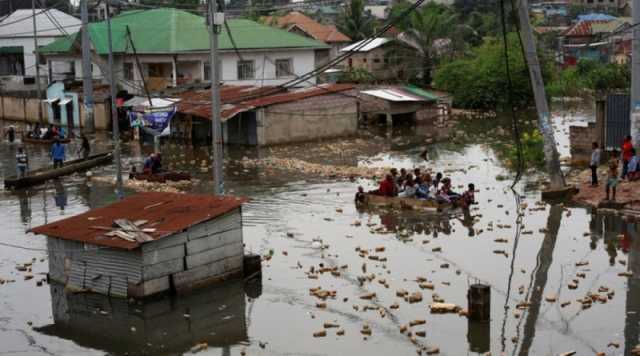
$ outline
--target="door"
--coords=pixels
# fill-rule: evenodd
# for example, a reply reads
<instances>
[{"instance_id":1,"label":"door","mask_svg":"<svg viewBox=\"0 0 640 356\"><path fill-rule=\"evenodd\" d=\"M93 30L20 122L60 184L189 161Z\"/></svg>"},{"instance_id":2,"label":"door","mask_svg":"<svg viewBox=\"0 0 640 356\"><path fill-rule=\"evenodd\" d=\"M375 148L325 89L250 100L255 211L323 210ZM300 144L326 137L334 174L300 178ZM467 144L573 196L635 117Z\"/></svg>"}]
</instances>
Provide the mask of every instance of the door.
<instances>
[{"instance_id":1,"label":"door","mask_svg":"<svg viewBox=\"0 0 640 356\"><path fill-rule=\"evenodd\" d=\"M630 134L630 97L626 94L611 94L607 96L606 105L605 134L605 146L607 150L619 149L622 143L624 137Z\"/></svg>"}]
</instances>

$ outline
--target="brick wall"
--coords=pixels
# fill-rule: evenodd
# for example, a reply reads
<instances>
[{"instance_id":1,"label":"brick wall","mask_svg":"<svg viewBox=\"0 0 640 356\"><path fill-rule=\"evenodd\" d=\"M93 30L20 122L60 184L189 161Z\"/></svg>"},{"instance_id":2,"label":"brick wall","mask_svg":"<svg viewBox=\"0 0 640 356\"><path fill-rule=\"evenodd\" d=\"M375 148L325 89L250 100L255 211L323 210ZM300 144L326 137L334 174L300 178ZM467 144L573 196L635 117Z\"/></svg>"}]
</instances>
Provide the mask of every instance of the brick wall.
<instances>
[{"instance_id":1,"label":"brick wall","mask_svg":"<svg viewBox=\"0 0 640 356\"><path fill-rule=\"evenodd\" d=\"M591 152L593 142L598 140L599 135L595 123L589 123L588 126L570 126L570 151L573 164L589 164Z\"/></svg>"}]
</instances>

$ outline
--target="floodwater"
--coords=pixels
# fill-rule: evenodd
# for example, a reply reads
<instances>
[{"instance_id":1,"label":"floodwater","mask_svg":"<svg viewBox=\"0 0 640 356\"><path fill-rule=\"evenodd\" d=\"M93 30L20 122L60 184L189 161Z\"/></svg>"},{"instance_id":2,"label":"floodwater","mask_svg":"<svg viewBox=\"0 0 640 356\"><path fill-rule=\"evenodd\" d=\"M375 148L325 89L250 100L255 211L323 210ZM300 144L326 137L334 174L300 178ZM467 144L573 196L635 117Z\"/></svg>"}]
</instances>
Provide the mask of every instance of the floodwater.
<instances>
[{"instance_id":1,"label":"floodwater","mask_svg":"<svg viewBox=\"0 0 640 356\"><path fill-rule=\"evenodd\" d=\"M115 200L112 186L88 182L84 175L75 175L21 192L0 191L0 278L16 282L0 284L0 354L98 355L103 354L177 354L190 351L197 343L208 342L204 355L411 355L421 348L438 348L442 355L492 354L525 355L554 355L574 350L578 356L604 352L609 355L628 354L640 341L640 236L636 225L614 216L597 215L584 208L540 203L539 181L544 177L535 169L528 171L515 188L521 198L519 207L507 181L496 177L513 175L496 153L494 145L509 137L498 137L495 122L476 122L459 127L465 138L428 145L428 162L417 156L426 147L423 136L436 128L404 128L388 134L372 128L359 138L342 141L285 146L268 149L235 148L227 151L226 190L252 199L243 209L245 251L273 256L264 262L261 279L202 290L186 297L163 297L142 303L108 298L90 294L68 295L58 285L35 284L47 275L46 239L26 232L29 228L79 213ZM350 181L306 176L300 172L263 168L245 168L236 161L244 157L297 157L316 163L369 166L422 167L446 172L457 186L475 182L479 204L469 214L455 213L449 215L406 212L357 210L352 201L357 185L374 188L373 180ZM431 314L428 308L435 296L466 309L468 287L476 282L491 285L491 322L481 325L456 314ZM164 145L164 160L182 168L197 166L193 173L202 181L192 191L207 192L209 175L198 168L206 152ZM15 145L1 144L0 159L2 175L12 175ZM125 144L125 167L139 161L148 148ZM336 299L326 299L326 308L317 308L318 299L308 292L315 287L337 291ZM399 289L423 293L423 302L410 304L395 294ZM412 339L399 328L418 318L427 322L408 329L427 333ZM339 276L327 272L312 280L305 272L322 267L340 266ZM34 165L46 164L46 150L28 146ZM27 280L14 266L33 260L34 279ZM591 293L605 297L585 308L577 301ZM340 328L328 328L326 337L313 337L328 322L338 324ZM433 283L434 289L419 289L418 276ZM112 166L95 170L93 175L113 175ZM566 130L566 120L557 117L559 135ZM357 247L379 258L359 257ZM368 292L377 294L373 300L359 299ZM623 270L635 273L633 277L618 276ZM528 301L528 308L517 310L516 305ZM367 324L372 335L360 333ZM576 278L577 289L567 287ZM361 283L362 276L374 277Z\"/></svg>"}]
</instances>

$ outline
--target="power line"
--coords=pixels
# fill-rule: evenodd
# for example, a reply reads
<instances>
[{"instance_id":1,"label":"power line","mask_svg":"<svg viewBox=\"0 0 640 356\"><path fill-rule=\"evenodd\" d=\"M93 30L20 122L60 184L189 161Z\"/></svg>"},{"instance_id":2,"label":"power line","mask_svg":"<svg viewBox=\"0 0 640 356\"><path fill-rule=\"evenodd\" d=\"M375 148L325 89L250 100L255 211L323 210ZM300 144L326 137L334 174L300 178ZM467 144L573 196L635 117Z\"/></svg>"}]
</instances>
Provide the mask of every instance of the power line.
<instances>
[{"instance_id":1,"label":"power line","mask_svg":"<svg viewBox=\"0 0 640 356\"><path fill-rule=\"evenodd\" d=\"M371 43L375 39L383 35L398 22L420 6L425 0L418 0L400 14L394 19L390 19L387 24L373 35L361 41L350 51L338 56L324 65L304 74L297 78L279 86L270 92L255 96L258 98L274 94L286 90L322 73L337 64L352 56L362 48Z\"/></svg>"}]
</instances>

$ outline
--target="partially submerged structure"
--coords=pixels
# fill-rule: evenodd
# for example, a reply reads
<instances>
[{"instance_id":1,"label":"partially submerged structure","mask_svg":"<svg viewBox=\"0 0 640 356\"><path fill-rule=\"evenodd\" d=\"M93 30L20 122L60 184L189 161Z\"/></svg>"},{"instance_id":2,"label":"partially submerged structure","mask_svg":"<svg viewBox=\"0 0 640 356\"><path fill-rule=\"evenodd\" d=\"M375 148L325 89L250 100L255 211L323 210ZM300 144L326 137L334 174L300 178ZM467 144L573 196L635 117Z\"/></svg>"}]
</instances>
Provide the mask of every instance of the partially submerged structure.
<instances>
[{"instance_id":1,"label":"partially submerged structure","mask_svg":"<svg viewBox=\"0 0 640 356\"><path fill-rule=\"evenodd\" d=\"M48 236L49 280L61 283L72 291L85 291L120 297L144 297L163 292L175 290L179 292L243 275L243 247L241 206L245 199L227 196L223 197L154 192L147 192L135 195L110 205L32 229L34 233Z\"/></svg>"},{"instance_id":2,"label":"partially submerged structure","mask_svg":"<svg viewBox=\"0 0 640 356\"><path fill-rule=\"evenodd\" d=\"M346 84L320 85L310 88L284 91L276 87L232 86L222 86L221 91L221 113L223 124L223 139L224 143L254 145L260 146L349 136L356 133L358 120L358 97L352 93L354 86ZM172 121L172 131L189 140L199 142L210 142L211 93L207 90L183 92L177 105L178 118Z\"/></svg>"},{"instance_id":3,"label":"partially submerged structure","mask_svg":"<svg viewBox=\"0 0 640 356\"><path fill-rule=\"evenodd\" d=\"M414 120L417 122L427 122L446 115L451 111L451 103L446 96L425 90L411 85L405 86L389 86L360 91L361 95L361 99L360 108L363 121L375 121L382 118L389 125L399 120Z\"/></svg>"}]
</instances>

